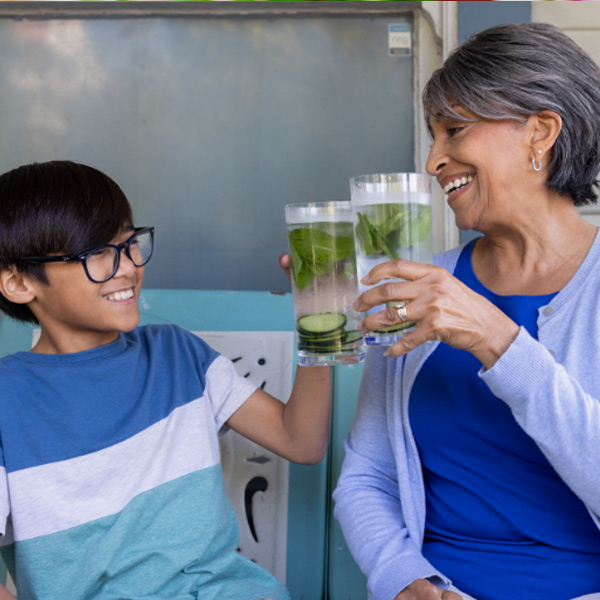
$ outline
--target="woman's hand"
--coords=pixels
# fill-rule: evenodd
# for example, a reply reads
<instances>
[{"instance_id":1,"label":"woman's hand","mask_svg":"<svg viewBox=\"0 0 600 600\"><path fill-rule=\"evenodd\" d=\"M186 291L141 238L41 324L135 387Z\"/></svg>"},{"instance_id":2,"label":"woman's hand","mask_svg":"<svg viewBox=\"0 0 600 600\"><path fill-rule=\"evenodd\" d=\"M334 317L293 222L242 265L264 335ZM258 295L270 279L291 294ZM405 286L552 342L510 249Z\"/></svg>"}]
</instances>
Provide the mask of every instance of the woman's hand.
<instances>
[{"instance_id":1,"label":"woman's hand","mask_svg":"<svg viewBox=\"0 0 600 600\"><path fill-rule=\"evenodd\" d=\"M400 260L387 262L374 267L362 282L367 285L376 285L359 296L354 306L356 310L363 312L375 306L392 302L406 302L406 320L417 322L417 328L387 350L386 355L396 357L405 354L419 345L429 341L442 341L455 348L468 351L481 361L485 368L490 368L506 350L518 334L519 327L499 309L486 299L466 286L442 267ZM368 331L399 324L401 320L396 307L392 306L379 313L367 317L362 325ZM377 285L381 281L397 278L405 280L401 282L388 282Z\"/></svg>"},{"instance_id":2,"label":"woman's hand","mask_svg":"<svg viewBox=\"0 0 600 600\"><path fill-rule=\"evenodd\" d=\"M440 588L431 583L427 580L423 579L419 579L412 583L400 593L395 596L394 600L462 600L462 597L458 594L454 592Z\"/></svg>"}]
</instances>

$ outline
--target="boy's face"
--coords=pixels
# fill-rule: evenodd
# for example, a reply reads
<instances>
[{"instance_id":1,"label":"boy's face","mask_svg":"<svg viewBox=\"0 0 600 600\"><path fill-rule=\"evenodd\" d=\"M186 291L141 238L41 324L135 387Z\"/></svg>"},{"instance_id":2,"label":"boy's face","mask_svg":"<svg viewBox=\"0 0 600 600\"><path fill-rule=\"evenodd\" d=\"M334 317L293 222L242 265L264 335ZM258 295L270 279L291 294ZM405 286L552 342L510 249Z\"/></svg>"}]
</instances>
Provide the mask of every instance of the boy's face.
<instances>
[{"instance_id":1,"label":"boy's face","mask_svg":"<svg viewBox=\"0 0 600 600\"><path fill-rule=\"evenodd\" d=\"M42 333L33 351L44 353L70 353L83 351L107 344L117 339L119 333L133 330L139 323L139 307L138 303L145 267L135 267L122 251L119 267L114 277L103 283L95 283L89 280L80 262L48 263L45 267L49 283L31 282L35 287L35 297L29 305L40 322ZM126 241L132 232L127 229L110 243L117 244Z\"/></svg>"}]
</instances>

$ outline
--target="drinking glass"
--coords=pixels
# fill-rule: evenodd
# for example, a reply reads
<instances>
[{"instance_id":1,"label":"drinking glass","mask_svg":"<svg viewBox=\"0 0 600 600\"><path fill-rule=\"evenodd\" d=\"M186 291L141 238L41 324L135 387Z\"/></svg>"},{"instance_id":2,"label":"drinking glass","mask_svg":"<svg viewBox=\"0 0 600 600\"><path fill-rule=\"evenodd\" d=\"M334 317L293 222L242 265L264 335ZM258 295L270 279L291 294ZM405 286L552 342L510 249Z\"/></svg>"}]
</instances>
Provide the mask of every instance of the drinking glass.
<instances>
[{"instance_id":1,"label":"drinking glass","mask_svg":"<svg viewBox=\"0 0 600 600\"><path fill-rule=\"evenodd\" d=\"M304 366L327 365L344 365L363 362L365 354L362 333L358 330L362 316L352 308L358 294L352 208L349 200L286 205L285 209L291 267L291 277L294 311L296 322L298 364Z\"/></svg>"},{"instance_id":2,"label":"drinking glass","mask_svg":"<svg viewBox=\"0 0 600 600\"><path fill-rule=\"evenodd\" d=\"M432 263L432 179L428 174L414 173L388 173L359 176L350 179L351 197L354 219L359 294L372 287L359 282L374 266L387 261L400 259L428 263ZM379 346L391 346L417 326L415 322L406 322L375 331L364 336L366 345ZM384 309L386 305L379 305L369 310L364 316L374 314ZM400 300L387 306L400 305Z\"/></svg>"}]
</instances>

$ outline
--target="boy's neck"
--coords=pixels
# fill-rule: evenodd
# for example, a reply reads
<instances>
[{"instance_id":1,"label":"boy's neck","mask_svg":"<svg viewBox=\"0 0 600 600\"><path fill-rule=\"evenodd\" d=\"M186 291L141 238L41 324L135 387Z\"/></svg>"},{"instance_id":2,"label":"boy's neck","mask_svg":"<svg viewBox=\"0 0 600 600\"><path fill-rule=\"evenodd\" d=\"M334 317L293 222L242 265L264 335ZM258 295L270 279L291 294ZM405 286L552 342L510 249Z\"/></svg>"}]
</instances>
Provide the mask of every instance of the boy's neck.
<instances>
[{"instance_id":1,"label":"boy's neck","mask_svg":"<svg viewBox=\"0 0 600 600\"><path fill-rule=\"evenodd\" d=\"M88 332L84 335L73 335L68 338L56 338L44 332L42 327L42 332L37 342L29 352L44 354L71 354L91 350L111 343L117 340L119 336L119 332L105 332L107 333L95 332L93 336Z\"/></svg>"}]
</instances>

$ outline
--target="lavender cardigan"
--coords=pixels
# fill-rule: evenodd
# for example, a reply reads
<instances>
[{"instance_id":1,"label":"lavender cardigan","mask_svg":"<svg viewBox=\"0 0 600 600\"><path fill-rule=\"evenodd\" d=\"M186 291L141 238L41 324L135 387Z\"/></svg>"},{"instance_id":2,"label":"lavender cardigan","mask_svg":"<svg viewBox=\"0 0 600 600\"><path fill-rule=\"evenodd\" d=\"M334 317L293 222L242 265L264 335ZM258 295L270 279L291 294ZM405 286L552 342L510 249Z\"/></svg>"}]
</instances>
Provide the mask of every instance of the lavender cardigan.
<instances>
[{"instance_id":1,"label":"lavender cardigan","mask_svg":"<svg viewBox=\"0 0 600 600\"><path fill-rule=\"evenodd\" d=\"M351 552L368 579L369 599L390 600L417 578L429 578L442 588L450 585L449 579L435 569L421 554L425 520L425 495L420 462L408 417L408 403L414 381L424 361L438 345L424 344L399 359L387 359L380 348L371 348L368 353L354 423L345 445L346 454L340 478L334 494L336 518L340 524ZM597 235L591 250L573 278L547 305L540 308L538 318L538 342L522 329L512 344L491 369L479 371L479 375L494 394L507 403L521 427L537 444L563 480L586 505L591 515L590 526L600 526L600 293L600 235ZM435 262L453 273L462 246L436 256Z\"/></svg>"}]
</instances>

